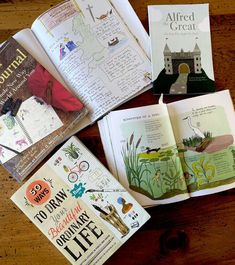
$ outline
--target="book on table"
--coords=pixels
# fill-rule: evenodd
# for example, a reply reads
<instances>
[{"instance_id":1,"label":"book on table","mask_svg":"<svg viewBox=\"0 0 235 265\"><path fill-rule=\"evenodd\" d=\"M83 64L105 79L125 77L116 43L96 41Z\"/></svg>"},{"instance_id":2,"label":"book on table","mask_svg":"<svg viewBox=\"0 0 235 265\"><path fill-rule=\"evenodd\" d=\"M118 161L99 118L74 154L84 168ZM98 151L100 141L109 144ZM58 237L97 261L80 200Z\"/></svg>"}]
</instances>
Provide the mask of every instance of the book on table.
<instances>
[{"instance_id":1,"label":"book on table","mask_svg":"<svg viewBox=\"0 0 235 265\"><path fill-rule=\"evenodd\" d=\"M215 193L235 187L235 147L234 143L235 133L234 110L232 101L228 90L215 93L186 99L166 104L161 103L154 105L115 111L111 112L101 120L98 123L106 157L110 170L120 182L137 200L142 206L150 206L174 202L197 196Z\"/></svg>"},{"instance_id":2,"label":"book on table","mask_svg":"<svg viewBox=\"0 0 235 265\"><path fill-rule=\"evenodd\" d=\"M146 211L131 196L110 173L89 151L76 137L71 137L30 179L19 188L11 198L14 202L26 215L72 264L102 264L145 223L150 217Z\"/></svg>"},{"instance_id":3,"label":"book on table","mask_svg":"<svg viewBox=\"0 0 235 265\"><path fill-rule=\"evenodd\" d=\"M0 52L1 56L0 61L0 86L1 90L0 99L0 160L2 165L19 181L26 177L36 166L53 148L64 140L70 132L84 117L87 113L86 109L79 99L70 92L59 82L40 64L16 41L12 37L0 47Z\"/></svg>"},{"instance_id":4,"label":"book on table","mask_svg":"<svg viewBox=\"0 0 235 265\"><path fill-rule=\"evenodd\" d=\"M150 31L153 89L153 94L201 94L215 92L215 85L213 68L211 42L209 14L209 4L191 4L187 5L152 5L148 6L149 27Z\"/></svg>"},{"instance_id":5,"label":"book on table","mask_svg":"<svg viewBox=\"0 0 235 265\"><path fill-rule=\"evenodd\" d=\"M19 43L30 53L49 71L59 80L65 84L74 94L78 96L90 112L77 127L77 131L94 122L106 113L133 97L141 93L150 87L151 79L151 65L148 57L150 45L149 38L141 23L127 0L118 1L116 0L87 1L79 0L68 0L51 8L37 18L33 23L30 29L26 29L19 32L14 36Z\"/></svg>"},{"instance_id":6,"label":"book on table","mask_svg":"<svg viewBox=\"0 0 235 265\"><path fill-rule=\"evenodd\" d=\"M63 140L90 124L114 108L149 88L151 83L150 62L147 55L149 51L149 38L141 23L127 0L118 1L114 0L110 1L106 0L96 1L69 0L61 3L42 14L33 23L31 29L25 29L17 33L13 37L24 50L24 54L31 54L39 64L63 85L70 92L81 101L89 112L81 121L77 122L74 127L70 126L63 135ZM6 153L14 153L1 147L4 152L0 156L1 161L16 179L21 180L42 160L42 156L28 156L26 160L22 159L25 155L21 156L17 155L13 160L6 161ZM6 95L10 95L11 87L0 84L4 92L0 96L0 100L5 102ZM6 70L3 66L0 70L0 75L4 75ZM47 147L46 142L40 141L42 147ZM62 139L60 134L56 133L52 135ZM39 96L43 96L42 91L38 91ZM21 147L17 152L24 152ZM6 52L5 45L1 51ZM22 142L22 147L27 145ZM33 126L29 122L28 126Z\"/></svg>"}]
</instances>

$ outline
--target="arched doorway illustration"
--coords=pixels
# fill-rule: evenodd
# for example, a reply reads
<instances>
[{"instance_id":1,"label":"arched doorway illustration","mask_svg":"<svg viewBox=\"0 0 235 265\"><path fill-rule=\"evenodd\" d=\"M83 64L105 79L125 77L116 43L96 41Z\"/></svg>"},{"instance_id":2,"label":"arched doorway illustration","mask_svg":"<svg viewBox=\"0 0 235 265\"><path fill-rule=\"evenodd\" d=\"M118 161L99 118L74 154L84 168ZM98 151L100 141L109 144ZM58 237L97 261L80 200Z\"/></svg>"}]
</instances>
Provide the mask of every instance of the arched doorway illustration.
<instances>
[{"instance_id":1,"label":"arched doorway illustration","mask_svg":"<svg viewBox=\"0 0 235 265\"><path fill-rule=\"evenodd\" d=\"M190 69L188 65L189 64L184 63L181 63L178 68L178 70L179 74L183 73L184 74L189 74L190 73Z\"/></svg>"}]
</instances>

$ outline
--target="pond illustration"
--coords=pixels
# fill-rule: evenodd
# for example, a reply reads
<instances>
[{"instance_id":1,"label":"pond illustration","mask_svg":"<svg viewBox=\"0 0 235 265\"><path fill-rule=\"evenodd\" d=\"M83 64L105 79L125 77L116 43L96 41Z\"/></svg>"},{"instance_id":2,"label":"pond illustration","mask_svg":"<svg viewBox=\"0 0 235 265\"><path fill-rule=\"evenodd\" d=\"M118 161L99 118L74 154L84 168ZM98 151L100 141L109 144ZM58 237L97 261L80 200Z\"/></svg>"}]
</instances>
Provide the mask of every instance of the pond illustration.
<instances>
[{"instance_id":1,"label":"pond illustration","mask_svg":"<svg viewBox=\"0 0 235 265\"><path fill-rule=\"evenodd\" d=\"M176 146L172 146L164 149L160 148L147 148L146 151L140 151L141 137L136 140L133 133L122 147L122 155L125 166L127 178L128 180L130 189L140 193L154 200L159 200L169 198L176 195L180 194L187 193L187 188L186 186L182 169Z\"/></svg>"}]
</instances>

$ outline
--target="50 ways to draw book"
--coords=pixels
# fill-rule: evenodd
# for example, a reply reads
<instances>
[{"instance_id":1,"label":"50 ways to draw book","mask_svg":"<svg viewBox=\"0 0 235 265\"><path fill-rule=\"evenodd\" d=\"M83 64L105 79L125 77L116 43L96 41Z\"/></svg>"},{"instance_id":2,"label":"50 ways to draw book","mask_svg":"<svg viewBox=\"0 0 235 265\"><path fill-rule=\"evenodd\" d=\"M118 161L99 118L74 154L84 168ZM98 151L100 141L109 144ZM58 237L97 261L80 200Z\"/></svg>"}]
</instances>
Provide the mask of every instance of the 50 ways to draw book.
<instances>
[{"instance_id":1,"label":"50 ways to draw book","mask_svg":"<svg viewBox=\"0 0 235 265\"><path fill-rule=\"evenodd\" d=\"M102 264L149 219L149 215L130 195L93 155L73 136L13 195L11 199L48 238L67 259L73 264Z\"/></svg>"},{"instance_id":2,"label":"50 ways to draw book","mask_svg":"<svg viewBox=\"0 0 235 265\"><path fill-rule=\"evenodd\" d=\"M26 177L47 154L58 144L64 140L67 135L73 128L84 116L87 112L82 103L75 97L43 67L18 43L12 37L0 47L0 123L0 160L3 165L17 180L21 180Z\"/></svg>"},{"instance_id":3,"label":"50 ways to draw book","mask_svg":"<svg viewBox=\"0 0 235 265\"><path fill-rule=\"evenodd\" d=\"M127 0L102 0L98 1L92 0L67 0L50 9L37 18L32 25L31 29L26 29L19 32L13 37L49 71L59 80L69 88L74 94L78 96L90 112L77 127L76 131L92 123L109 111L131 98L146 90L151 82L151 65L146 53L149 54L149 38L141 23Z\"/></svg>"},{"instance_id":4,"label":"50 ways to draw book","mask_svg":"<svg viewBox=\"0 0 235 265\"><path fill-rule=\"evenodd\" d=\"M152 68L153 88L155 94L201 94L215 91L214 76L212 58L209 13L209 4L192 4L190 5L152 5L148 6L149 25L150 31Z\"/></svg>"},{"instance_id":5,"label":"50 ways to draw book","mask_svg":"<svg viewBox=\"0 0 235 265\"><path fill-rule=\"evenodd\" d=\"M235 187L235 124L233 104L228 89L217 93L191 98L167 104L161 104L111 112L98 123L107 160L110 169L120 182L137 200L141 205L146 206L169 203L186 199L190 197L214 193Z\"/></svg>"}]
</instances>

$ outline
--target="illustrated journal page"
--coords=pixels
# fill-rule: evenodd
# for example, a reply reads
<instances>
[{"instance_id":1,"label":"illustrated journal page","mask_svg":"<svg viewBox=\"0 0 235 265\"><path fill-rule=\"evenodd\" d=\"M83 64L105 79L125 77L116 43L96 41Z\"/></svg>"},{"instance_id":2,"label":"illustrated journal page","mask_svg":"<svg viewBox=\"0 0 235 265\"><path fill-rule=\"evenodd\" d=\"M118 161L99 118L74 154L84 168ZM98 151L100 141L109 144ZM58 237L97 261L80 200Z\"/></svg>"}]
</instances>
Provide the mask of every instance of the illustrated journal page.
<instances>
[{"instance_id":1,"label":"illustrated journal page","mask_svg":"<svg viewBox=\"0 0 235 265\"><path fill-rule=\"evenodd\" d=\"M168 108L180 156L185 178L187 183L188 189L192 196L208 194L217 192L235 187L235 151L234 138L235 134L234 111L233 104L228 90L212 94L184 100L168 104Z\"/></svg>"},{"instance_id":2,"label":"illustrated journal page","mask_svg":"<svg viewBox=\"0 0 235 265\"><path fill-rule=\"evenodd\" d=\"M150 61L135 39L130 33L124 23L120 18L108 0L99 1L99 5L96 1L71 1L62 2L63 3L49 10L39 17L32 25L32 29L49 56L65 80L88 108L90 115L91 122L138 93L151 82L150 65Z\"/></svg>"},{"instance_id":3,"label":"illustrated journal page","mask_svg":"<svg viewBox=\"0 0 235 265\"><path fill-rule=\"evenodd\" d=\"M173 202L188 198L187 188L185 183L178 153L166 106L165 104L149 106L112 112L107 116L107 121L113 150L114 158L116 165L116 171L118 180L123 184L142 206L149 206Z\"/></svg>"}]
</instances>

